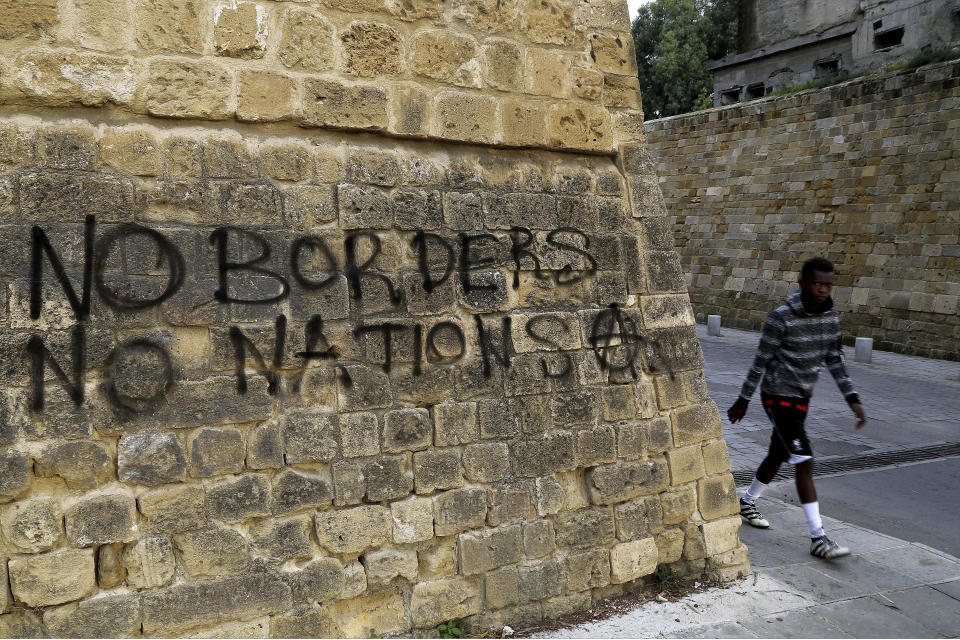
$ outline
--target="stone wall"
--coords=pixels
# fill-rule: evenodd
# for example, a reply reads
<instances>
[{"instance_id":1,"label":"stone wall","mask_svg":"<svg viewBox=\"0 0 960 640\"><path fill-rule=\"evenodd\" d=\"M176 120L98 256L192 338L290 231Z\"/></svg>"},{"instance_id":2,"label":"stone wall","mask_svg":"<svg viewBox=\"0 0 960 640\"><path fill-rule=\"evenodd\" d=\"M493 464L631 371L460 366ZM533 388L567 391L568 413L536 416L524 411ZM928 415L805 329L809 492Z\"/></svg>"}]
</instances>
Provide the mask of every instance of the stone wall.
<instances>
[{"instance_id":1,"label":"stone wall","mask_svg":"<svg viewBox=\"0 0 960 640\"><path fill-rule=\"evenodd\" d=\"M624 1L494 0L212 3L189 0L0 0L0 292L0 636L352 636L413 634L454 618L477 632L554 617L642 584L658 568L729 576L748 570L717 408L706 395L692 312L643 130Z\"/></svg>"},{"instance_id":2,"label":"stone wall","mask_svg":"<svg viewBox=\"0 0 960 640\"><path fill-rule=\"evenodd\" d=\"M938 358L960 359L960 242L960 63L954 62L860 79L834 87L646 123L650 151L658 157L660 181L697 317L720 313L726 326L759 329L767 312L794 290L799 266L809 257L822 254L837 264L838 276L834 298L842 315L847 342L855 336L873 337L875 347Z\"/></svg>"}]
</instances>

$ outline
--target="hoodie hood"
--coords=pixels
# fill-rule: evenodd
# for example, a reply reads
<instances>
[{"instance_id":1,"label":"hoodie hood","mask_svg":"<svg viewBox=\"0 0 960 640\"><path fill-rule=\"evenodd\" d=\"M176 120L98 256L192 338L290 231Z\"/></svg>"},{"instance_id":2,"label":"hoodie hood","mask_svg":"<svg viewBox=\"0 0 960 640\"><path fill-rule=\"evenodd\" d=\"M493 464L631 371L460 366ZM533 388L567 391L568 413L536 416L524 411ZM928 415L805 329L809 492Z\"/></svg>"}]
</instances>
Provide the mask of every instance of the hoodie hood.
<instances>
[{"instance_id":1,"label":"hoodie hood","mask_svg":"<svg viewBox=\"0 0 960 640\"><path fill-rule=\"evenodd\" d=\"M831 297L828 297L824 303L822 308L817 311L811 311L805 306L802 291L798 290L792 294L787 298L786 304L798 315L804 316L817 315L830 311L834 305Z\"/></svg>"}]
</instances>

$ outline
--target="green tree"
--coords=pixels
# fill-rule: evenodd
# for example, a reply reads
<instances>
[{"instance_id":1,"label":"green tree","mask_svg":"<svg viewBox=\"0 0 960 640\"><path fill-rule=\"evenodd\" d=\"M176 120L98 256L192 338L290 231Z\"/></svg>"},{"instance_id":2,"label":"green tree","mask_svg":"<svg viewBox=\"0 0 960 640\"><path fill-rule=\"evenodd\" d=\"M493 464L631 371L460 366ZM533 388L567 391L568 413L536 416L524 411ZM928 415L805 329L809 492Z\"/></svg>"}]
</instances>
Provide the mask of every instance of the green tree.
<instances>
[{"instance_id":1,"label":"green tree","mask_svg":"<svg viewBox=\"0 0 960 640\"><path fill-rule=\"evenodd\" d=\"M632 25L645 113L648 118L659 118L709 107L712 88L712 77L706 68L707 61L727 56L736 50L738 0L655 0L641 8Z\"/></svg>"}]
</instances>

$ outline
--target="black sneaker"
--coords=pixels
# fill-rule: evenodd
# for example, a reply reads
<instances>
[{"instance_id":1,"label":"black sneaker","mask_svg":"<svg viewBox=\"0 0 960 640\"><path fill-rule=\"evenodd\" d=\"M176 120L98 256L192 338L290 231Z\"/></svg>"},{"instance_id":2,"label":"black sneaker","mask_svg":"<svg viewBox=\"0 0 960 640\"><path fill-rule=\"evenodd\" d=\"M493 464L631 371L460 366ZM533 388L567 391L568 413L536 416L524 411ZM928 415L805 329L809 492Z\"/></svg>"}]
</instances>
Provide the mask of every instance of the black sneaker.
<instances>
[{"instance_id":1,"label":"black sneaker","mask_svg":"<svg viewBox=\"0 0 960 640\"><path fill-rule=\"evenodd\" d=\"M816 557L826 559L833 559L849 555L850 551L849 548L839 545L831 540L825 535L820 537L812 539L810 553Z\"/></svg>"},{"instance_id":2,"label":"black sneaker","mask_svg":"<svg viewBox=\"0 0 960 640\"><path fill-rule=\"evenodd\" d=\"M759 528L769 528L770 524L762 515L753 503L748 502L741 498L739 503L740 505L740 515L752 526Z\"/></svg>"}]
</instances>

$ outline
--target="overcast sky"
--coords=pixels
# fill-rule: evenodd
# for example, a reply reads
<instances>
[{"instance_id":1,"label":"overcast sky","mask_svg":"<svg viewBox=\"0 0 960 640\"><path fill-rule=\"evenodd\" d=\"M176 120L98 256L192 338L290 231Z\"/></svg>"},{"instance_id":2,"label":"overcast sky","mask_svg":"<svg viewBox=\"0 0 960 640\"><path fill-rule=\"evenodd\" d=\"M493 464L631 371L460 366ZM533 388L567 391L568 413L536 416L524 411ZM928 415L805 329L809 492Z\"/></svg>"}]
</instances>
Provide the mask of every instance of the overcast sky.
<instances>
[{"instance_id":1,"label":"overcast sky","mask_svg":"<svg viewBox=\"0 0 960 640\"><path fill-rule=\"evenodd\" d=\"M647 4L653 0L628 0L628 3L631 23L636 16L638 8L643 5Z\"/></svg>"}]
</instances>

